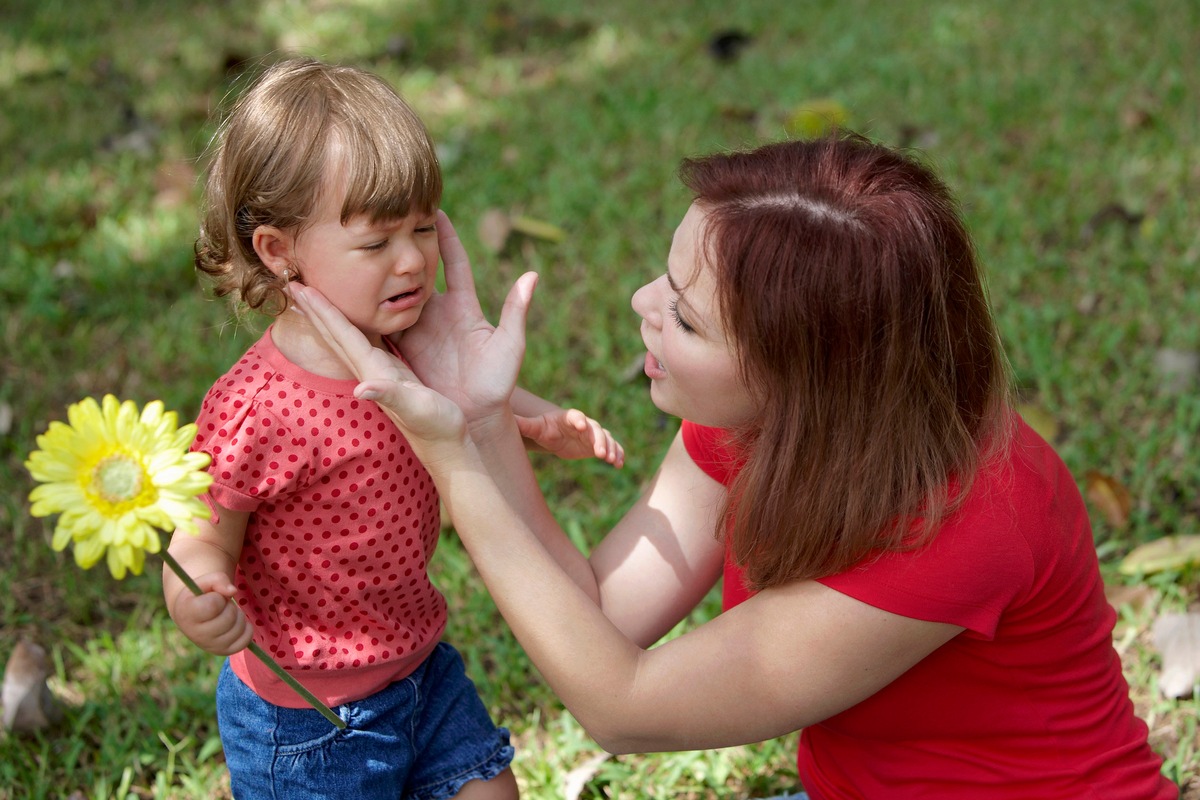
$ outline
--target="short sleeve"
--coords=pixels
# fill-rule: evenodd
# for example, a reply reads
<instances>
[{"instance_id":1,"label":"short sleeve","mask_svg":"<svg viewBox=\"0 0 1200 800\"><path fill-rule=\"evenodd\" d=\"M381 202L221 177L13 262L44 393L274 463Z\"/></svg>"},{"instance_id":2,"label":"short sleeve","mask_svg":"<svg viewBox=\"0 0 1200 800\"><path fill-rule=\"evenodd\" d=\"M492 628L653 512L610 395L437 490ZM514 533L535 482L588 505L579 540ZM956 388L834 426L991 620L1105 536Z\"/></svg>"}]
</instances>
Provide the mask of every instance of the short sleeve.
<instances>
[{"instance_id":1,"label":"short sleeve","mask_svg":"<svg viewBox=\"0 0 1200 800\"><path fill-rule=\"evenodd\" d=\"M930 543L916 550L886 553L838 575L818 579L822 584L875 607L907 617L962 626L972 635L984 639L993 639L1006 609L1031 591L1036 562L1024 530L1029 524L1021 502L1014 500L1011 476L987 472L979 476L964 505L942 524ZM1027 495L1027 506L1037 506L1037 499Z\"/></svg>"},{"instance_id":2,"label":"short sleeve","mask_svg":"<svg viewBox=\"0 0 1200 800\"><path fill-rule=\"evenodd\" d=\"M718 428L703 426L684 420L681 427L681 432L685 449L699 468L719 483L727 486L731 484L742 464L737 448L730 440L730 435L728 431Z\"/></svg>"},{"instance_id":3,"label":"short sleeve","mask_svg":"<svg viewBox=\"0 0 1200 800\"><path fill-rule=\"evenodd\" d=\"M237 393L213 391L205 400L197 420L198 432L191 449L207 452L213 460L208 470L214 479L209 492L215 502L231 510L251 512L263 503L300 486L310 472L308 464L313 447L304 433L296 431L263 405Z\"/></svg>"}]
</instances>

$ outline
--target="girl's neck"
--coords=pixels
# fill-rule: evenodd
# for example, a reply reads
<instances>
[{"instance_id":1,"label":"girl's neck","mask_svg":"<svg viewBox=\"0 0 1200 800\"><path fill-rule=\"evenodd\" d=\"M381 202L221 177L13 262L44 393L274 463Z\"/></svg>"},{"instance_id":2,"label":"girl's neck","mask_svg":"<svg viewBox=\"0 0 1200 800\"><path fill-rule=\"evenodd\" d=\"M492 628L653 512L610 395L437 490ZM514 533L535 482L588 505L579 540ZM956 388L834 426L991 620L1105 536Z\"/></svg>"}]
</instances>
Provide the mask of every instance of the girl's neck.
<instances>
[{"instance_id":1,"label":"girl's neck","mask_svg":"<svg viewBox=\"0 0 1200 800\"><path fill-rule=\"evenodd\" d=\"M308 320L296 313L286 312L277 318L271 329L271 337L275 346L285 358L305 371L324 377L342 380L354 380L355 376L336 353L329 346ZM382 342L376 342L375 346L382 346Z\"/></svg>"}]
</instances>

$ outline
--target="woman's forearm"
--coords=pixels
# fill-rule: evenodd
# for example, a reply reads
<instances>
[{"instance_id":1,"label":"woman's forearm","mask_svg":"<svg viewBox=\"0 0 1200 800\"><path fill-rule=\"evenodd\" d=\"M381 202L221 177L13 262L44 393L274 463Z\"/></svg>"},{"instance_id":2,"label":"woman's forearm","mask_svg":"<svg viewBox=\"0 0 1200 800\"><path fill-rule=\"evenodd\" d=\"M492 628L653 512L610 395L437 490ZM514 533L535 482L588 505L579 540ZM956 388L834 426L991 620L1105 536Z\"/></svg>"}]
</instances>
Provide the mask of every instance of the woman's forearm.
<instances>
[{"instance_id":1,"label":"woman's forearm","mask_svg":"<svg viewBox=\"0 0 1200 800\"><path fill-rule=\"evenodd\" d=\"M584 581L562 564L562 554L551 551L558 543L570 548L591 576L590 567L555 525L556 536L537 535L512 502L511 481L502 486L493 476L513 472L495 469L484 462L483 451L492 450L492 458L499 457L515 436L488 429L483 445L470 444L455 458L440 459L431 471L457 530L504 618L552 688L595 739L603 745L619 732L613 726L627 714L617 701L633 684L643 652L606 619Z\"/></svg>"},{"instance_id":2,"label":"woman's forearm","mask_svg":"<svg viewBox=\"0 0 1200 800\"><path fill-rule=\"evenodd\" d=\"M495 413L469 422L469 429L474 452L481 466L514 515L535 535L547 553L595 605L599 603L600 595L595 575L588 560L567 537L551 513L539 487L511 410L503 407ZM445 493L447 507L451 506L451 498Z\"/></svg>"}]
</instances>

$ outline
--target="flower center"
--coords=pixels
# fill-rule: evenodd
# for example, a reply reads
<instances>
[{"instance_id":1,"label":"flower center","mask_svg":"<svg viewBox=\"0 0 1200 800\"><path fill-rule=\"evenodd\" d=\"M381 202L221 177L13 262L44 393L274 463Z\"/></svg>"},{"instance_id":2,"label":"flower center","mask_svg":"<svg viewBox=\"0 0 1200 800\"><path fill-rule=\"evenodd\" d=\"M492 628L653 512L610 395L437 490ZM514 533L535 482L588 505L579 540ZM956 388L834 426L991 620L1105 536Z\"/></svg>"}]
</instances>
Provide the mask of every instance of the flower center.
<instances>
[{"instance_id":1,"label":"flower center","mask_svg":"<svg viewBox=\"0 0 1200 800\"><path fill-rule=\"evenodd\" d=\"M116 505L133 501L142 493L144 482L144 475L141 465L127 455L117 454L102 459L93 470L92 490L106 502Z\"/></svg>"}]
</instances>

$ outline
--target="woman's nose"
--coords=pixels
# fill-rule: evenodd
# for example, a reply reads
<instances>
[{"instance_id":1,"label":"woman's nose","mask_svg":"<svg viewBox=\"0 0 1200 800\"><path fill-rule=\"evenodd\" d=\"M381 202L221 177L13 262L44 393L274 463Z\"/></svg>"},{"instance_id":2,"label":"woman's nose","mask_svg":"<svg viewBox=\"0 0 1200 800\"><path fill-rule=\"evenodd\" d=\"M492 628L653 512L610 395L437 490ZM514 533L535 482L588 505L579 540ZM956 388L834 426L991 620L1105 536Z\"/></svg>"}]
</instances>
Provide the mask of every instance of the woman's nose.
<instances>
[{"instance_id":1,"label":"woman's nose","mask_svg":"<svg viewBox=\"0 0 1200 800\"><path fill-rule=\"evenodd\" d=\"M657 280L644 285L633 294L631 301L631 305L635 313L656 327L661 327L661 312L656 301L657 290L656 286Z\"/></svg>"}]
</instances>

